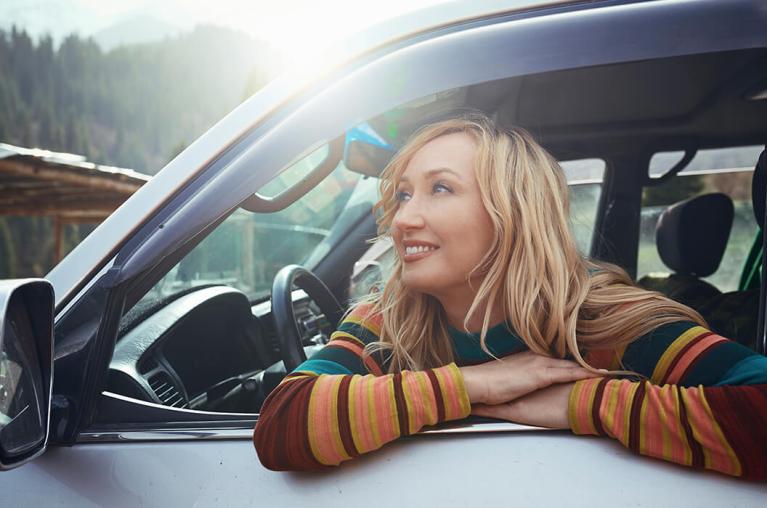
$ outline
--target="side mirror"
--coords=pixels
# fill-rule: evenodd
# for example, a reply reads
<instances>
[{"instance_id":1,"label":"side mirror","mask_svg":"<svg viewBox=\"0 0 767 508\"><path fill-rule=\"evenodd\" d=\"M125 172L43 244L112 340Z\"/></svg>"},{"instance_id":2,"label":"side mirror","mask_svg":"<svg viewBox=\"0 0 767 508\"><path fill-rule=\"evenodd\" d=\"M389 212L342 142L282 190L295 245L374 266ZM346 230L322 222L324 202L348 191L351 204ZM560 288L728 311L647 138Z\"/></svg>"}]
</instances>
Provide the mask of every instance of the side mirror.
<instances>
[{"instance_id":1,"label":"side mirror","mask_svg":"<svg viewBox=\"0 0 767 508\"><path fill-rule=\"evenodd\" d=\"M19 466L41 454L46 447L49 428L52 381L52 364L54 292L50 282L40 279L0 280L0 470L6 470Z\"/></svg>"},{"instance_id":2,"label":"side mirror","mask_svg":"<svg viewBox=\"0 0 767 508\"><path fill-rule=\"evenodd\" d=\"M353 299L359 298L369 294L374 287L383 280L383 272L379 262L371 260L369 261L355 263L353 272L354 274L351 279L350 296Z\"/></svg>"}]
</instances>

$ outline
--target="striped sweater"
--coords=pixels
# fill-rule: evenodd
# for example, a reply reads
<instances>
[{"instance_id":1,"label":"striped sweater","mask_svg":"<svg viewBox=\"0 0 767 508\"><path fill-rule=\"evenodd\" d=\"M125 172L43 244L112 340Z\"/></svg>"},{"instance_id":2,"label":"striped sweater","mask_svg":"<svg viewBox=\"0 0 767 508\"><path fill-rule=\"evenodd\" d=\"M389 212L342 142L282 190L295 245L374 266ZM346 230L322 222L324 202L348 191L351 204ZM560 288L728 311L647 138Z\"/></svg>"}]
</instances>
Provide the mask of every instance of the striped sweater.
<instances>
[{"instance_id":1,"label":"striped sweater","mask_svg":"<svg viewBox=\"0 0 767 508\"><path fill-rule=\"evenodd\" d=\"M595 378L576 382L571 392L568 415L573 433L611 436L638 453L686 465L753 479L767 479L767 358L690 322L680 322L662 326L620 350L589 351L585 358L593 367L613 369L623 366L648 378L644 381ZM456 361L440 368L384 374L388 366L380 355L362 356L363 347L379 337L380 315L369 315L370 305L364 304L356 306L334 332L327 346L288 375L265 401L254 434L254 443L261 462L272 470L306 470L332 465L376 449L401 436L415 433L425 426L467 417L472 411L459 366L492 360L479 346L478 334L469 334L450 328ZM486 340L487 348L499 358L525 350L527 346L503 324L490 328Z\"/></svg>"}]
</instances>

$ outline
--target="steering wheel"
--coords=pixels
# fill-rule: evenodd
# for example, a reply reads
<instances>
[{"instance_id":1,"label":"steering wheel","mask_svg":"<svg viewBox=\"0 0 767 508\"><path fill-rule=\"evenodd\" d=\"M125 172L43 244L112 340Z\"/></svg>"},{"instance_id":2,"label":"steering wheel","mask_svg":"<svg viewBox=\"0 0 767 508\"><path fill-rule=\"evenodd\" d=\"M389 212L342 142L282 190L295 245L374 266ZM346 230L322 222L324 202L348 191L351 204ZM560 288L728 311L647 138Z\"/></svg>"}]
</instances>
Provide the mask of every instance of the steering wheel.
<instances>
[{"instance_id":1,"label":"steering wheel","mask_svg":"<svg viewBox=\"0 0 767 508\"><path fill-rule=\"evenodd\" d=\"M339 323L343 314L343 309L334 296L321 280L309 270L299 265L289 265L282 268L275 276L271 292L272 313L280 343L280 349L285 368L288 373L293 370L307 358L304 350L293 307L292 294L293 285L304 290L307 294L318 306L335 330Z\"/></svg>"}]
</instances>

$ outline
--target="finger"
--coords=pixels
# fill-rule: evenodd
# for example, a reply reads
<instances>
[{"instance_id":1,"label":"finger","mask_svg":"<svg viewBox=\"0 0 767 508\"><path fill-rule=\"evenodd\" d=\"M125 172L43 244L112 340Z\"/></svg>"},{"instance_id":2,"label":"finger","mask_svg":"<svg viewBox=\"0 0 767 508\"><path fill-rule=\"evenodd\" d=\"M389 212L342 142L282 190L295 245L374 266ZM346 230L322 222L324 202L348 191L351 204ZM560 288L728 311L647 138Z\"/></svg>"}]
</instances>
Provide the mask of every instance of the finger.
<instances>
[{"instance_id":1,"label":"finger","mask_svg":"<svg viewBox=\"0 0 767 508\"><path fill-rule=\"evenodd\" d=\"M574 368L576 367L583 368L581 365L574 361L565 359L546 357L546 361L544 365L548 367L561 368Z\"/></svg>"},{"instance_id":2,"label":"finger","mask_svg":"<svg viewBox=\"0 0 767 508\"><path fill-rule=\"evenodd\" d=\"M569 367L567 368L547 368L544 374L544 378L548 383L549 385L576 381L584 379L599 377L600 375L582 367Z\"/></svg>"},{"instance_id":3,"label":"finger","mask_svg":"<svg viewBox=\"0 0 767 508\"><path fill-rule=\"evenodd\" d=\"M585 367L579 366L574 366L565 368L573 371L581 373L589 377L600 377L608 373L608 371L603 369L590 369Z\"/></svg>"}]
</instances>

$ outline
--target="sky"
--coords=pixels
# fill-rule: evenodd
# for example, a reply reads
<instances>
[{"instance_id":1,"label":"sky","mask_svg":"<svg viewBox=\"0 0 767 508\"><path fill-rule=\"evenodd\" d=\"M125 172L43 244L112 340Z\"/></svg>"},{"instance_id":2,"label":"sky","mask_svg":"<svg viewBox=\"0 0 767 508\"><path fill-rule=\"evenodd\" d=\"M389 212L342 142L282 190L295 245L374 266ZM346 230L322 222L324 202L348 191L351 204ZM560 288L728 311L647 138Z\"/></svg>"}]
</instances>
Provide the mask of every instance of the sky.
<instances>
[{"instance_id":1,"label":"sky","mask_svg":"<svg viewBox=\"0 0 767 508\"><path fill-rule=\"evenodd\" d=\"M382 2L373 2L366 0L279 0L273 1L253 0L0 0L0 28L22 27L35 36L50 33L57 42L66 34L75 33L87 36L95 34L119 22L138 17L148 16L185 30L202 23L220 25L240 30L280 48L290 54L297 54L318 44L331 42L381 20L419 8L441 3L447 0L386 0Z\"/></svg>"}]
</instances>

